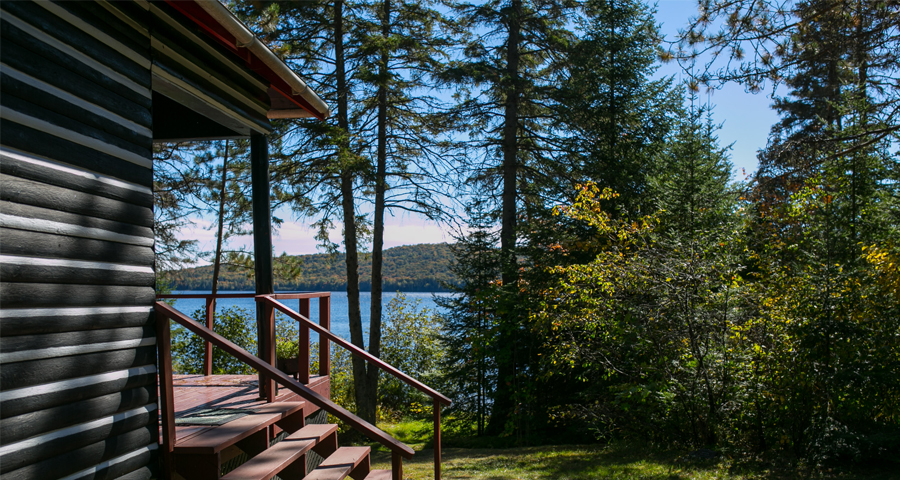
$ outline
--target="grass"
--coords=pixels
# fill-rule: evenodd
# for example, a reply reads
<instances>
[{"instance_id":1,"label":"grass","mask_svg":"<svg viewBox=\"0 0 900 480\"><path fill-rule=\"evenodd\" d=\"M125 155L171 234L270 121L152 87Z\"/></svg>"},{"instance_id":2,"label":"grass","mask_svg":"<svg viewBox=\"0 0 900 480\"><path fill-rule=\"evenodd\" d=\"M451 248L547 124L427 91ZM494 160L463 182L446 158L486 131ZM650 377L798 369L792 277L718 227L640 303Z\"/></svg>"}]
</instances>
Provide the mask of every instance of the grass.
<instances>
[{"instance_id":1,"label":"grass","mask_svg":"<svg viewBox=\"0 0 900 480\"><path fill-rule=\"evenodd\" d=\"M854 466L812 471L783 463L722 457L712 460L694 461L686 460L686 450L653 448L643 445L621 443L609 445L558 445L512 448L443 448L442 474L443 479L490 480L550 480L629 479L664 480L776 480L800 478L810 478L834 480L900 480L900 475L888 466ZM434 479L430 421L405 420L394 424L378 425L384 430L413 448L417 452L413 459L404 461L404 478L417 480ZM380 446L373 445L373 468L390 469L390 454ZM481 442L453 437L451 432L449 444L455 445Z\"/></svg>"}]
</instances>

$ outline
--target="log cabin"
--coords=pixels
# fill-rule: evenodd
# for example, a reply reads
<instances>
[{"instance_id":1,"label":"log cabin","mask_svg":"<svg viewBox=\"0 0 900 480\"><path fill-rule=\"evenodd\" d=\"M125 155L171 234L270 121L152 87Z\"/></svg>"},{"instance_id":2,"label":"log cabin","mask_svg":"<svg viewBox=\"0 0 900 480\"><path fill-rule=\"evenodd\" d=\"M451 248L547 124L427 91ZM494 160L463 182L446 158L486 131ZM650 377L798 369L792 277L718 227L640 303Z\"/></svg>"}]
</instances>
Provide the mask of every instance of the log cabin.
<instances>
[{"instance_id":1,"label":"log cabin","mask_svg":"<svg viewBox=\"0 0 900 480\"><path fill-rule=\"evenodd\" d=\"M295 73L220 3L212 0L30 1L0 2L0 106L0 411L0 479L81 479L220 478L373 479L402 478L402 460L414 454L410 448L330 401L328 383L329 347L337 345L363 357L430 396L435 402L435 477L440 478L440 408L450 400L328 331L328 294L307 293L277 294L273 291L267 138L271 119L327 118L329 108ZM249 137L253 179L253 227L259 352L253 356L214 332L211 311L204 326L156 299L154 266L153 143ZM169 325L173 320L207 340L207 362L212 344L241 359L259 373L251 378L215 378L209 370L200 378L185 378L171 371ZM273 311L280 310L300 324L300 370L294 378L275 368ZM336 426L310 422L326 411L390 450L391 470L371 470L368 447L337 447ZM321 362L317 375L309 375L309 333L319 333ZM318 298L322 325L309 322L309 299ZM194 413L218 411L216 419L180 422ZM281 302L298 300L296 312Z\"/></svg>"}]
</instances>

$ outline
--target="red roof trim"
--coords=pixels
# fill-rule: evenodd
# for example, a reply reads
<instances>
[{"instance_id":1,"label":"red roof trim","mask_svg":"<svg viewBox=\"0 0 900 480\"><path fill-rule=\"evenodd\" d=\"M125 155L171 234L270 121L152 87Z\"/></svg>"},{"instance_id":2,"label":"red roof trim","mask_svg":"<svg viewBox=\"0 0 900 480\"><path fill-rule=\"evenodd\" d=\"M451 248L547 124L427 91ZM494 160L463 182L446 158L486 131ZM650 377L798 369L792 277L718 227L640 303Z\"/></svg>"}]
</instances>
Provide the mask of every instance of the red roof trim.
<instances>
[{"instance_id":1,"label":"red roof trim","mask_svg":"<svg viewBox=\"0 0 900 480\"><path fill-rule=\"evenodd\" d=\"M201 7L193 0L165 0L167 4L173 7L204 30L208 35L235 55L243 60L246 66L266 79L270 83L271 87L293 103L307 111L320 120L324 120L324 114L318 111L301 96L292 94L292 89L289 84L257 57L248 49L237 46L236 38L214 19Z\"/></svg>"}]
</instances>

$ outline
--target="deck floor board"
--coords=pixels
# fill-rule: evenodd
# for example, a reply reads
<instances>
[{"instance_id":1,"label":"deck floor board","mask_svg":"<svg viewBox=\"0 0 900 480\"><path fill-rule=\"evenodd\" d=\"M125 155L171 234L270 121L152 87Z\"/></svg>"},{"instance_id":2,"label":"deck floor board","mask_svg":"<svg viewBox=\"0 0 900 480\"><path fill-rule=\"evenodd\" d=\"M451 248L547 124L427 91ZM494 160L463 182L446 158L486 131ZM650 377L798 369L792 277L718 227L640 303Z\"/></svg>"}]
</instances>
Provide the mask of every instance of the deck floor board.
<instances>
[{"instance_id":1,"label":"deck floor board","mask_svg":"<svg viewBox=\"0 0 900 480\"><path fill-rule=\"evenodd\" d=\"M263 406L266 402L258 397L258 377L254 375L173 375L174 405L175 417L179 418L197 410L209 408L245 409ZM205 426L176 426L176 443L198 434L210 428ZM302 401L300 397L288 390L280 387L275 402ZM308 386L313 389L323 382L327 382L329 378L322 376L311 376Z\"/></svg>"}]
</instances>

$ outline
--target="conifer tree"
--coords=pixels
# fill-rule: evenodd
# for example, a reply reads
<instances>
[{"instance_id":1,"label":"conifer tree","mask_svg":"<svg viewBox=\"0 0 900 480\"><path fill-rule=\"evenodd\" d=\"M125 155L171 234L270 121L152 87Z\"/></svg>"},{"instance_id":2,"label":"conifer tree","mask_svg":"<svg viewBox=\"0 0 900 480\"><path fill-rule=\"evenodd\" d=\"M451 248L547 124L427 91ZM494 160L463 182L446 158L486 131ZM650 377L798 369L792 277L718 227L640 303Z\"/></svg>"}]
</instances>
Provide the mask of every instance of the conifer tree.
<instances>
[{"instance_id":1,"label":"conifer tree","mask_svg":"<svg viewBox=\"0 0 900 480\"><path fill-rule=\"evenodd\" d=\"M398 211L416 213L433 220L439 220L451 211L452 198L446 194L449 183L442 178L452 169L443 139L447 128L446 117L435 115L438 101L429 94L432 72L438 70L449 41L440 35L447 21L429 2L396 0L385 0L360 5L362 13L354 30L354 44L359 45L360 75L363 86L360 99L366 107L374 106L374 116L359 120L358 136L365 137L367 157L372 160L366 182L371 186L373 208L372 233L371 307L369 330L369 352L379 357L383 304L383 254L385 214ZM355 360L357 404L368 411L362 417L375 419L379 368Z\"/></svg>"},{"instance_id":2,"label":"conifer tree","mask_svg":"<svg viewBox=\"0 0 900 480\"><path fill-rule=\"evenodd\" d=\"M468 169L472 173L466 183L477 188L476 192L494 201L499 220L500 261L503 298L495 354L498 371L497 387L487 432L496 435L505 429L515 408L515 396L523 391L516 387L519 376L526 373L525 346L524 315L520 308L518 284L519 267L517 244L519 229L520 206L526 203L543 204L547 191L542 186L553 182L552 168L550 134L554 121L549 108L551 84L571 37L567 24L576 2L536 0L492 0L478 3L459 2L452 5L459 23L468 29L459 60L452 62L442 73L443 80L458 87L461 101L455 110L456 115L466 120L472 155Z\"/></svg>"},{"instance_id":3,"label":"conifer tree","mask_svg":"<svg viewBox=\"0 0 900 480\"><path fill-rule=\"evenodd\" d=\"M348 317L352 343L364 348L359 282L359 265L360 243L370 234L367 222L359 212L357 198L369 167L367 160L362 154L364 146L354 129L359 118L366 113L355 97L359 92L358 72L359 58L357 49L353 42L353 28L358 11L353 4L341 0L334 2L315 1L305 2L272 1L237 5L238 11L283 58L298 71L303 72L313 89L331 105L335 106L332 117L323 122L303 120L281 123L279 149L274 149L269 158L273 161L272 172L279 185L276 192L299 216L316 218L317 238L326 250L335 253L339 246L330 239L329 231L337 220L342 226L348 301ZM365 394L364 371L359 371L358 362L354 362L356 394ZM366 410L358 403L358 412L366 421L374 422L374 410Z\"/></svg>"},{"instance_id":4,"label":"conifer tree","mask_svg":"<svg viewBox=\"0 0 900 480\"><path fill-rule=\"evenodd\" d=\"M435 300L448 312L443 328L443 341L447 350L443 366L450 394L454 400L454 411L474 416L477 434L484 435L486 428L490 404L496 390L497 370L494 352L497 347L495 333L500 316L498 310L501 290L499 282L500 274L499 252L496 248L498 237L493 218L487 210L485 201L476 199L467 208L467 234L459 236L451 248L454 258L451 270L460 281L458 285L446 285L454 295Z\"/></svg>"},{"instance_id":5,"label":"conifer tree","mask_svg":"<svg viewBox=\"0 0 900 480\"><path fill-rule=\"evenodd\" d=\"M444 125L432 114L436 103L428 91L430 73L436 70L446 44L438 32L445 20L429 3L392 0L377 2L263 2L259 8L247 7L261 30L269 29L267 38L302 72L314 82L314 89L336 106L334 118L324 124L300 121L282 125L281 150L270 156L279 160L272 170L280 180L279 195L301 216L317 218L318 238L329 251L338 251L327 235L336 220L343 225L351 341L378 357L381 336L384 217L387 212L415 212L437 220L445 214L448 159L442 142ZM374 424L379 369L353 357L354 389L358 415ZM368 343L364 338L359 301L359 253L372 238L372 300ZM372 217L360 212L367 201L373 205Z\"/></svg>"},{"instance_id":6,"label":"conifer tree","mask_svg":"<svg viewBox=\"0 0 900 480\"><path fill-rule=\"evenodd\" d=\"M659 152L667 137L673 121L673 113L680 109L677 95L672 95L671 79L652 80L661 39L651 9L639 0L592 0L586 2L580 28L583 33L571 49L565 76L559 89L558 117L565 127L566 176L572 178L572 183L591 181L614 190L619 196L617 200L625 211L636 212L640 206L649 207L647 179L653 172L652 156Z\"/></svg>"},{"instance_id":7,"label":"conifer tree","mask_svg":"<svg viewBox=\"0 0 900 480\"><path fill-rule=\"evenodd\" d=\"M900 127L900 84L897 80L900 69L900 31L897 27L900 16L896 0L808 0L787 4L771 0L758 1L742 0L726 2L698 0L699 13L679 35L677 46L662 57L685 63L685 70L696 68L698 59L704 62L694 80L714 87L729 81L745 85L751 92L758 92L770 85L774 88L783 83L807 92L806 108L795 102L794 114L807 119L812 115L822 115L825 124L835 120L840 108L833 109L822 103L837 98L841 85L852 86L858 100L865 98L869 104L866 121L855 134L842 138L833 152L850 152L896 135ZM809 109L815 97L818 102L817 112ZM784 120L796 124L788 114ZM848 75L855 78L846 83ZM808 74L819 77L815 81ZM816 139L807 135L807 141Z\"/></svg>"},{"instance_id":8,"label":"conifer tree","mask_svg":"<svg viewBox=\"0 0 900 480\"><path fill-rule=\"evenodd\" d=\"M176 271L193 265L200 254L197 240L180 238L179 231L190 224L189 217L198 214L199 210L194 198L199 182L198 175L191 160L190 149L184 144L155 144L153 154L154 167L153 172L154 221L156 288L160 291L167 291L173 280L171 277Z\"/></svg>"},{"instance_id":9,"label":"conifer tree","mask_svg":"<svg viewBox=\"0 0 900 480\"><path fill-rule=\"evenodd\" d=\"M659 227L654 236L654 249L662 253L655 268L659 287L654 308L647 312L650 318L658 318L675 338L667 339L682 344L667 357L673 362L668 377L672 413L678 412L687 422L697 443L714 444L729 432L723 410L734 398L731 332L740 322L735 284L743 269L737 253L741 251L740 225L737 213L738 186L731 183L732 165L727 156L728 147L720 147L716 133L719 127L713 123L711 106L698 106L696 94L692 94L690 108L658 158L658 170L651 180L652 197L658 211Z\"/></svg>"},{"instance_id":10,"label":"conifer tree","mask_svg":"<svg viewBox=\"0 0 900 480\"><path fill-rule=\"evenodd\" d=\"M750 258L755 266L750 287L759 309L747 330L756 332L753 348L766 353L757 357L754 381L770 392L768 408L759 408L758 443L761 447L776 439L815 461L837 454L863 455L860 439L871 433L896 432L896 426L877 420L890 408L874 391L894 389L882 383L884 356L857 354L862 349L884 353L898 349L884 329L896 329L896 303L884 289L889 277L878 259L897 258L892 233L896 232L896 179L900 164L895 146L900 124L898 2L869 1L809 0L786 5L775 2L700 2L700 14L681 37L681 58L696 59L702 53L718 54L732 62L711 62L697 79L711 83L737 81L757 92L769 84L787 86L788 95L776 98L775 107L782 119L772 129L769 146L760 154L760 167L751 191L754 215L750 224Z\"/></svg>"}]
</instances>

